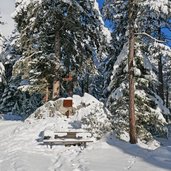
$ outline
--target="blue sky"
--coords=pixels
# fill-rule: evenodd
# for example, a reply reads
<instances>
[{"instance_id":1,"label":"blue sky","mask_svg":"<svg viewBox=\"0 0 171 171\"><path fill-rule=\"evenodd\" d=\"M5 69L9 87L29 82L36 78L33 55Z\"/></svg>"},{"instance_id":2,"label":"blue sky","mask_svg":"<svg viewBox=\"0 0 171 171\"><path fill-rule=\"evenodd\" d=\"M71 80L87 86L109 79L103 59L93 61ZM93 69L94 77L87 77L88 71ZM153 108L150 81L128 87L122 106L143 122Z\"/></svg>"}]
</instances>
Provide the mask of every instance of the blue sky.
<instances>
[{"instance_id":1,"label":"blue sky","mask_svg":"<svg viewBox=\"0 0 171 171\"><path fill-rule=\"evenodd\" d=\"M99 4L100 8L101 8L104 1L105 0L97 0Z\"/></svg>"},{"instance_id":2,"label":"blue sky","mask_svg":"<svg viewBox=\"0 0 171 171\"><path fill-rule=\"evenodd\" d=\"M163 29L163 33L168 37L169 37L170 40L171 38L171 32L167 29ZM103 2L104 4L104 0L97 0L97 1L99 4L99 5L101 9ZM111 25L110 24L109 22L105 22L105 23L107 27ZM171 41L168 41L169 46L171 47Z\"/></svg>"}]
</instances>

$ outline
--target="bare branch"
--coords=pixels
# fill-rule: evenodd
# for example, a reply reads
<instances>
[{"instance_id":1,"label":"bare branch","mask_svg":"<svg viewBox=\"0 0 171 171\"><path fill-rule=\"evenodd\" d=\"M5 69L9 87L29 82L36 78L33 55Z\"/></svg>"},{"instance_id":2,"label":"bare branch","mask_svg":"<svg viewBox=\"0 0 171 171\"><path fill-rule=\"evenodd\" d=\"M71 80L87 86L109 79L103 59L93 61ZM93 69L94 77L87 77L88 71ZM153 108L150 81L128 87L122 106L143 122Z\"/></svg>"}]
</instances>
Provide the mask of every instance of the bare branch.
<instances>
[{"instance_id":1,"label":"bare branch","mask_svg":"<svg viewBox=\"0 0 171 171\"><path fill-rule=\"evenodd\" d=\"M157 42L161 43L165 43L166 41L159 40L144 32L140 33L135 33L135 35L144 35L148 37Z\"/></svg>"}]
</instances>

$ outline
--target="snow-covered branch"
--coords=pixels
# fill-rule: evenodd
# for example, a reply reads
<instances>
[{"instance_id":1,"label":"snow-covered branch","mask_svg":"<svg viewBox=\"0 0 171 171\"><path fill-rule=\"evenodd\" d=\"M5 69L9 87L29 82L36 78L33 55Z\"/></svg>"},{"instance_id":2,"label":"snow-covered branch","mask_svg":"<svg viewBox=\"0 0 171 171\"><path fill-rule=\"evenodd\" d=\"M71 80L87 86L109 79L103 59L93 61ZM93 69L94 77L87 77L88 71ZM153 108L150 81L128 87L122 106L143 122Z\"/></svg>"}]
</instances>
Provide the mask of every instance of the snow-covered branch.
<instances>
[{"instance_id":1,"label":"snow-covered branch","mask_svg":"<svg viewBox=\"0 0 171 171\"><path fill-rule=\"evenodd\" d=\"M135 35L144 35L148 37L157 42L161 43L165 43L165 41L161 40L159 40L144 32L140 33L135 33Z\"/></svg>"}]
</instances>

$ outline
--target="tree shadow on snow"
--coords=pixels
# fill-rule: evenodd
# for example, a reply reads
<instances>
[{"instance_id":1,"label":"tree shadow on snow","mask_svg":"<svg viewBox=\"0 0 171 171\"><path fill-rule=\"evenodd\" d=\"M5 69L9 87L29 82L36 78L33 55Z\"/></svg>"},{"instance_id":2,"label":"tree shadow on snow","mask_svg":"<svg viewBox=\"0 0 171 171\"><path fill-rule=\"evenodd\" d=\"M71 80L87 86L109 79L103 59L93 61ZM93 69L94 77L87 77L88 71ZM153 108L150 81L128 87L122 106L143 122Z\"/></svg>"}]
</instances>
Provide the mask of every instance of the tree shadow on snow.
<instances>
[{"instance_id":1,"label":"tree shadow on snow","mask_svg":"<svg viewBox=\"0 0 171 171\"><path fill-rule=\"evenodd\" d=\"M0 120L13 121L24 121L24 120L21 116L17 115L9 114L1 114L0 116Z\"/></svg>"},{"instance_id":2,"label":"tree shadow on snow","mask_svg":"<svg viewBox=\"0 0 171 171\"><path fill-rule=\"evenodd\" d=\"M129 154L133 156L138 157L142 159L146 162L151 164L157 167L158 167L170 170L171 168L171 139L170 142L170 146L167 146L165 142L165 146L161 140L161 146L154 150L143 148L141 147L137 144L131 144L121 140L116 139L114 134L111 134L107 136L106 141L109 145L114 146L120 149L125 153ZM170 141L165 139L164 141L167 142L165 141L169 142Z\"/></svg>"}]
</instances>

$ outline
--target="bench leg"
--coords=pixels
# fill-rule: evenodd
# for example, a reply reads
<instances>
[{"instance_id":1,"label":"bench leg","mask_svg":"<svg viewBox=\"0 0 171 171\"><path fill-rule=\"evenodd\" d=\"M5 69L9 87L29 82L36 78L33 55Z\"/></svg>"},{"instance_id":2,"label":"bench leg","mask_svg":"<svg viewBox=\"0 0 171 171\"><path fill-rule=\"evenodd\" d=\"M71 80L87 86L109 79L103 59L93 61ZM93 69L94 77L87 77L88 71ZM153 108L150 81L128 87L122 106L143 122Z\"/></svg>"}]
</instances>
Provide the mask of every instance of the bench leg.
<instances>
[{"instance_id":1,"label":"bench leg","mask_svg":"<svg viewBox=\"0 0 171 171\"><path fill-rule=\"evenodd\" d=\"M52 145L54 144L50 143L50 147L52 150Z\"/></svg>"},{"instance_id":2,"label":"bench leg","mask_svg":"<svg viewBox=\"0 0 171 171\"><path fill-rule=\"evenodd\" d=\"M79 144L79 145L82 151L85 147L86 149L86 142L83 142Z\"/></svg>"}]
</instances>

